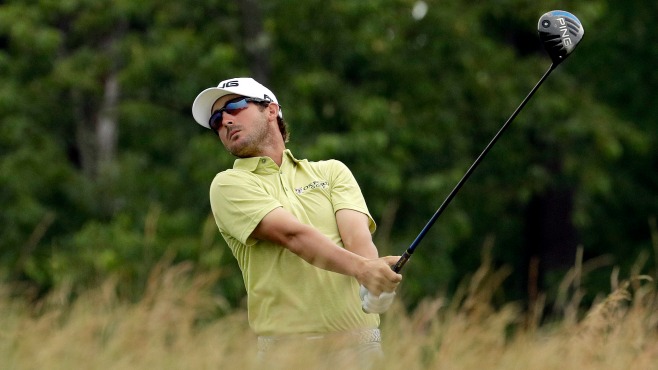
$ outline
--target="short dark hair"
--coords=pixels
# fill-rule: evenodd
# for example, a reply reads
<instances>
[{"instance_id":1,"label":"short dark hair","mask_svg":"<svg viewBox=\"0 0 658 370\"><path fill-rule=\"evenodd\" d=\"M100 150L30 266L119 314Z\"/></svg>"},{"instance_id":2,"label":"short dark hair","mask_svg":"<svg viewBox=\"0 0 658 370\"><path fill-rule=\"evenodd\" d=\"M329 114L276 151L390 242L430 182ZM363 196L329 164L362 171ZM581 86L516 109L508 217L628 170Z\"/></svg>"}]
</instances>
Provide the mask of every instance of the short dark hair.
<instances>
[{"instance_id":1,"label":"short dark hair","mask_svg":"<svg viewBox=\"0 0 658 370\"><path fill-rule=\"evenodd\" d=\"M281 116L277 116L277 120L280 132L285 143L289 142L289 137L290 135L288 130L287 123Z\"/></svg>"}]
</instances>

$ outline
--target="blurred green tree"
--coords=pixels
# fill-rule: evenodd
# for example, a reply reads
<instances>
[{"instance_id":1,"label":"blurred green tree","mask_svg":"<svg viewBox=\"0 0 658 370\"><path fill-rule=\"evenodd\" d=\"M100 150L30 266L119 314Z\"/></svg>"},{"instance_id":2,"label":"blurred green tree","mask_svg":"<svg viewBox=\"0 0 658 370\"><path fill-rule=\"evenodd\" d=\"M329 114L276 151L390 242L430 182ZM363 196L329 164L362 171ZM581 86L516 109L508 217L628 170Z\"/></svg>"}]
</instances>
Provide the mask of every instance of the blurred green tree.
<instances>
[{"instance_id":1,"label":"blurred green tree","mask_svg":"<svg viewBox=\"0 0 658 370\"><path fill-rule=\"evenodd\" d=\"M647 221L656 211L656 135L652 61L656 56L650 19L657 6L636 1L627 6L605 0L532 3L516 0L492 3L424 0L320 1L194 1L188 0L36 1L5 0L0 6L0 270L8 281L24 282L40 291L65 282L81 288L112 275L122 278L128 296L138 295L151 267L162 258L195 260L199 268L225 271L217 291L238 305L242 297L241 276L213 224L207 197L209 184L214 174L232 165L232 159L213 136L192 121L189 106L198 92L228 77L251 74L276 91L292 129L291 149L299 156L315 160L333 157L348 163L360 183L379 226L375 239L383 254L401 254L498 129L550 64L534 29L540 14L561 6L579 16L586 29L585 39L571 58L552 75L484 161L427 237L407 269L402 297L411 305L425 296L451 290L480 263L482 246L492 241L494 262L515 268L502 300L527 298L528 292L554 291L561 274L574 263L576 246L584 245L586 258L610 254L614 264L629 267L640 252L651 247ZM594 293L607 288L609 278L595 275L587 282Z\"/></svg>"}]
</instances>

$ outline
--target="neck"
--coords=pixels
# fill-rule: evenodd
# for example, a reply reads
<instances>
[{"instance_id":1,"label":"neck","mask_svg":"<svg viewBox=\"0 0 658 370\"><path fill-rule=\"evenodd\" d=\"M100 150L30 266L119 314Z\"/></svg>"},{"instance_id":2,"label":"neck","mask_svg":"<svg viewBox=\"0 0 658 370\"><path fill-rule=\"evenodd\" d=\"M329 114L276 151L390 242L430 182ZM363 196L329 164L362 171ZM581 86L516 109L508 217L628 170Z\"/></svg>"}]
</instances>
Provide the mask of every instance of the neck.
<instances>
[{"instance_id":1,"label":"neck","mask_svg":"<svg viewBox=\"0 0 658 370\"><path fill-rule=\"evenodd\" d=\"M259 156L264 156L269 157L279 166L281 166L283 159L283 152L286 150L285 145L275 145L277 146L264 148L264 149L260 154L259 152Z\"/></svg>"}]
</instances>

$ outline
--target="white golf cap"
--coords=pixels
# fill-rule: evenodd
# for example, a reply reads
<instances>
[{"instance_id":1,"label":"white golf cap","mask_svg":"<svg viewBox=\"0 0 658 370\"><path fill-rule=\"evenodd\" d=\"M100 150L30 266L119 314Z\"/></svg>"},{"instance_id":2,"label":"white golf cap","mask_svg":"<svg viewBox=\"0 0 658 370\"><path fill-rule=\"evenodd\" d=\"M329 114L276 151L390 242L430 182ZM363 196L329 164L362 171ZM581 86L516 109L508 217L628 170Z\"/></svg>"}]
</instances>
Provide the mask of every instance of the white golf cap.
<instances>
[{"instance_id":1,"label":"white golf cap","mask_svg":"<svg viewBox=\"0 0 658 370\"><path fill-rule=\"evenodd\" d=\"M272 101L278 105L278 101L274 94L267 88L253 79L254 78L243 77L239 78L234 78L225 80L219 83L217 87L212 87L204 90L197 96L193 104L192 109L193 116L197 123L209 129L209 122L212 107L216 100L228 94L235 94L247 97L257 98ZM279 116L282 117L281 109L279 107Z\"/></svg>"}]
</instances>

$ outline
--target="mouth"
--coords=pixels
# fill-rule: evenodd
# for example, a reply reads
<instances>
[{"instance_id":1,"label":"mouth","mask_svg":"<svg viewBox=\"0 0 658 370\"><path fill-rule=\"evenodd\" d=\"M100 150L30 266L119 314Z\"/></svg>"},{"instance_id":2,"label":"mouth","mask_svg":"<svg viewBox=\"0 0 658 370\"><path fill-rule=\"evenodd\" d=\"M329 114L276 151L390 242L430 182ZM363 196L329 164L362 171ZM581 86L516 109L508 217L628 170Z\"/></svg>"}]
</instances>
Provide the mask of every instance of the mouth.
<instances>
[{"instance_id":1,"label":"mouth","mask_svg":"<svg viewBox=\"0 0 658 370\"><path fill-rule=\"evenodd\" d=\"M228 131L227 135L227 139L230 140L241 131L238 129L233 129L229 131Z\"/></svg>"}]
</instances>

